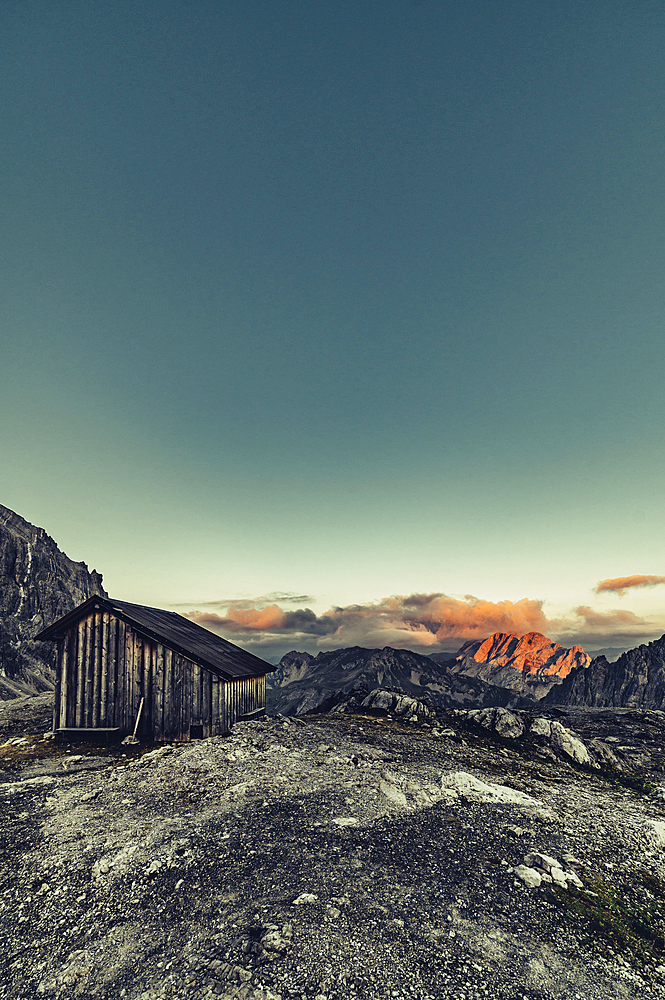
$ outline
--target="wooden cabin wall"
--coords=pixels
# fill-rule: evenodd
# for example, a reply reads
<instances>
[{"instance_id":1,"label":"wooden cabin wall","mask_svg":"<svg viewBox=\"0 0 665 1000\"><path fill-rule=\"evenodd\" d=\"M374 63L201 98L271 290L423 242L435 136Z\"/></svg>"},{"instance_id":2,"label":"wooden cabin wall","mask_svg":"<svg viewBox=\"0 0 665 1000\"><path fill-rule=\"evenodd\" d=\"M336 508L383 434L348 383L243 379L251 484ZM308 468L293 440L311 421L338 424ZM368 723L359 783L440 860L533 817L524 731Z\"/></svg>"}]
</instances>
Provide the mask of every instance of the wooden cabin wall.
<instances>
[{"instance_id":1,"label":"wooden cabin wall","mask_svg":"<svg viewBox=\"0 0 665 1000\"><path fill-rule=\"evenodd\" d=\"M145 681L134 674L139 664L143 664L143 641L120 620L106 611L95 611L71 626L58 641L56 696L54 703L54 728L118 728L132 732Z\"/></svg>"},{"instance_id":2,"label":"wooden cabin wall","mask_svg":"<svg viewBox=\"0 0 665 1000\"><path fill-rule=\"evenodd\" d=\"M243 716L265 707L265 675L227 681L225 685L225 715L228 728L235 722Z\"/></svg>"},{"instance_id":3,"label":"wooden cabin wall","mask_svg":"<svg viewBox=\"0 0 665 1000\"><path fill-rule=\"evenodd\" d=\"M138 734L143 739L168 740L190 740L190 725L201 726L203 737L224 734L243 715L265 707L265 676L225 681L209 670L153 640L141 635L108 611L96 610L77 622L58 640L56 686L54 702L54 728L119 728L123 734L133 732L140 701L144 700Z\"/></svg>"}]
</instances>

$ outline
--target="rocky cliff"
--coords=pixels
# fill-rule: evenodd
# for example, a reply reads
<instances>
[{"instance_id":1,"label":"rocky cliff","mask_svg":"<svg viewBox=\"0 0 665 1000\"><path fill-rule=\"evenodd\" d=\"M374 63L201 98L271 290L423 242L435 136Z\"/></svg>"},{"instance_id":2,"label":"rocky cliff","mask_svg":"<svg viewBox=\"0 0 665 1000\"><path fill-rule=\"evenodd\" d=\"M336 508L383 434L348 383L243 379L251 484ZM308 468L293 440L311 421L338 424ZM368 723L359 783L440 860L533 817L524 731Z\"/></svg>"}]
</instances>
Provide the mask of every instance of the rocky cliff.
<instances>
[{"instance_id":1,"label":"rocky cliff","mask_svg":"<svg viewBox=\"0 0 665 1000\"><path fill-rule=\"evenodd\" d=\"M594 659L587 669L576 668L564 679L563 683L550 691L544 700L546 704L577 705L591 707L622 707L660 710L665 708L665 635L658 640L623 653L616 662L610 664L604 656Z\"/></svg>"},{"instance_id":2,"label":"rocky cliff","mask_svg":"<svg viewBox=\"0 0 665 1000\"><path fill-rule=\"evenodd\" d=\"M105 596L100 573L90 572L85 563L73 561L59 549L54 540L41 528L34 526L6 507L0 505L0 700L37 692L52 686L54 649L51 643L36 643L31 639L37 632L93 595Z\"/></svg>"},{"instance_id":3,"label":"rocky cliff","mask_svg":"<svg viewBox=\"0 0 665 1000\"><path fill-rule=\"evenodd\" d=\"M478 663L488 663L496 667L509 666L526 674L537 675L541 677L555 675L563 679L573 668L589 666L591 659L578 644L568 649L537 632L531 632L521 636L505 633L496 633L484 640L466 643L460 650L455 659L460 660L470 657Z\"/></svg>"},{"instance_id":4,"label":"rocky cliff","mask_svg":"<svg viewBox=\"0 0 665 1000\"><path fill-rule=\"evenodd\" d=\"M553 685L557 685L574 669L587 667L592 660L579 645L567 649L539 633L533 632L520 636L508 633L496 633L484 640L466 642L462 647L453 662L448 664L453 673L480 679L486 683L505 688L537 700L543 697Z\"/></svg>"},{"instance_id":5,"label":"rocky cliff","mask_svg":"<svg viewBox=\"0 0 665 1000\"><path fill-rule=\"evenodd\" d=\"M273 674L267 676L267 710L290 714L303 714L314 709L328 710L350 692L369 691L375 687L394 688L416 697L426 697L435 705L448 708L507 704L517 697L513 692L501 689L478 678L454 675L446 664L437 663L430 657L402 649L349 647L320 653L315 657L307 653L292 651L284 656Z\"/></svg>"}]
</instances>

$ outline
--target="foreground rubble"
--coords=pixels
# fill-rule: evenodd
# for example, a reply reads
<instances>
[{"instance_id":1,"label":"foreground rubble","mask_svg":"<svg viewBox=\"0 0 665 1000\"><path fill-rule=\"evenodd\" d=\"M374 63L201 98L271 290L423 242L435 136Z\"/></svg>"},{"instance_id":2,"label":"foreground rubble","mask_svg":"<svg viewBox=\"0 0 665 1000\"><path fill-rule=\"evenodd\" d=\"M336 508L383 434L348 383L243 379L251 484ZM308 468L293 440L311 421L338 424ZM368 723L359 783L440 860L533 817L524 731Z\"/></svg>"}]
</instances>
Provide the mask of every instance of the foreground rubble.
<instances>
[{"instance_id":1,"label":"foreground rubble","mask_svg":"<svg viewBox=\"0 0 665 1000\"><path fill-rule=\"evenodd\" d=\"M628 773L627 746L646 757L635 738L608 737L610 723L595 723L594 736L571 733L568 717L549 717L585 748L597 741L623 758L613 773L597 746L585 768L552 742L552 729L518 716L522 731L503 716L433 715L406 707L401 717L334 714L302 719L268 719L236 725L232 735L174 747L141 748L135 757L123 757L124 748L56 747L26 729L5 732L4 771L0 773L0 999L120 997L133 1000L179 997L341 1000L345 998L528 998L665 998L664 921L665 803L655 756L639 774ZM654 737L665 721L655 718L628 721Z\"/></svg>"}]
</instances>

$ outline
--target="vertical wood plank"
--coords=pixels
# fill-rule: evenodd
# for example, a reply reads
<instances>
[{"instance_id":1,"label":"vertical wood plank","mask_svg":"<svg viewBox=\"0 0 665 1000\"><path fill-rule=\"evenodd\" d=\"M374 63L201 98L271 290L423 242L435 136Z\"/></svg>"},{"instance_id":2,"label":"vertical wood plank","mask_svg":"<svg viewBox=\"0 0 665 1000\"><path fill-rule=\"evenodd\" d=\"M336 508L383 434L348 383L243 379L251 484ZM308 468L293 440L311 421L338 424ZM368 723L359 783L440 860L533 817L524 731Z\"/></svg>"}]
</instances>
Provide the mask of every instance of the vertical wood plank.
<instances>
[{"instance_id":1,"label":"vertical wood plank","mask_svg":"<svg viewBox=\"0 0 665 1000\"><path fill-rule=\"evenodd\" d=\"M110 616L108 612L104 611L101 616L101 654L100 671L101 675L100 682L99 715L99 725L104 726L108 726L108 704L109 654L109 624Z\"/></svg>"},{"instance_id":2,"label":"vertical wood plank","mask_svg":"<svg viewBox=\"0 0 665 1000\"><path fill-rule=\"evenodd\" d=\"M126 639L127 627L125 621L119 620L118 625L117 654L116 695L114 709L114 720L113 725L122 729L124 726L124 710L126 679Z\"/></svg>"},{"instance_id":3,"label":"vertical wood plank","mask_svg":"<svg viewBox=\"0 0 665 1000\"><path fill-rule=\"evenodd\" d=\"M192 705L194 688L193 681L193 675L194 663L188 659L184 661L185 672L183 680L183 696L182 725L183 739L190 740L190 727L192 723Z\"/></svg>"},{"instance_id":4,"label":"vertical wood plank","mask_svg":"<svg viewBox=\"0 0 665 1000\"><path fill-rule=\"evenodd\" d=\"M165 651L163 646L160 642L157 646L155 660L155 671L153 691L153 727L154 739L164 739L164 721L163 716L164 694L164 665Z\"/></svg>"},{"instance_id":5,"label":"vertical wood plank","mask_svg":"<svg viewBox=\"0 0 665 1000\"><path fill-rule=\"evenodd\" d=\"M202 672L202 723L204 727L203 732L205 737L213 736L211 713L211 675L210 671L206 670Z\"/></svg>"},{"instance_id":6,"label":"vertical wood plank","mask_svg":"<svg viewBox=\"0 0 665 1000\"><path fill-rule=\"evenodd\" d=\"M185 664L186 666L186 673L184 690L185 694L185 701L183 707L183 730L186 739L190 739L190 727L193 721L193 703L195 699L194 669L196 665L188 659Z\"/></svg>"},{"instance_id":7,"label":"vertical wood plank","mask_svg":"<svg viewBox=\"0 0 665 1000\"><path fill-rule=\"evenodd\" d=\"M173 691L172 714L172 722L174 735L172 738L179 741L181 737L180 726L181 694L182 686L182 659L178 654L174 652L173 657Z\"/></svg>"},{"instance_id":8,"label":"vertical wood plank","mask_svg":"<svg viewBox=\"0 0 665 1000\"><path fill-rule=\"evenodd\" d=\"M210 724L210 731L212 736L218 735L218 709L217 686L217 677L211 674L210 683L210 711L211 715Z\"/></svg>"},{"instance_id":9,"label":"vertical wood plank","mask_svg":"<svg viewBox=\"0 0 665 1000\"><path fill-rule=\"evenodd\" d=\"M58 710L58 721L56 728L54 719L54 729L67 726L67 710L71 668L71 644L72 630L70 626L64 637L62 666L60 678L60 696Z\"/></svg>"},{"instance_id":10,"label":"vertical wood plank","mask_svg":"<svg viewBox=\"0 0 665 1000\"><path fill-rule=\"evenodd\" d=\"M83 714L83 727L90 727L92 723L92 706L94 691L94 615L89 615L85 621L85 684Z\"/></svg>"},{"instance_id":11,"label":"vertical wood plank","mask_svg":"<svg viewBox=\"0 0 665 1000\"><path fill-rule=\"evenodd\" d=\"M62 636L57 639L56 660L56 671L53 710L52 727L54 731L58 729L60 724L60 714L62 683L63 664L65 659L64 651L66 640L66 636Z\"/></svg>"},{"instance_id":12,"label":"vertical wood plank","mask_svg":"<svg viewBox=\"0 0 665 1000\"><path fill-rule=\"evenodd\" d=\"M192 669L193 665L191 661L181 656L180 658L182 675L180 695L179 726L181 740L189 740L190 736L191 712L191 694L192 688L191 679Z\"/></svg>"},{"instance_id":13,"label":"vertical wood plank","mask_svg":"<svg viewBox=\"0 0 665 1000\"><path fill-rule=\"evenodd\" d=\"M199 664L195 663L192 667L192 703L191 707L192 717L192 723L198 725L202 723L201 714L201 668Z\"/></svg>"},{"instance_id":14,"label":"vertical wood plank","mask_svg":"<svg viewBox=\"0 0 665 1000\"><path fill-rule=\"evenodd\" d=\"M152 739L153 729L153 687L155 655L155 643L146 641L144 648L144 702L142 723L140 728L144 739Z\"/></svg>"},{"instance_id":15,"label":"vertical wood plank","mask_svg":"<svg viewBox=\"0 0 665 1000\"><path fill-rule=\"evenodd\" d=\"M214 683L215 699L216 734L221 734L223 731L223 711L224 683L220 678L216 678Z\"/></svg>"},{"instance_id":16,"label":"vertical wood plank","mask_svg":"<svg viewBox=\"0 0 665 1000\"><path fill-rule=\"evenodd\" d=\"M229 686L228 681L224 680L221 682L222 686L222 692L220 701L221 715L220 726L222 734L223 733L228 731L228 708Z\"/></svg>"},{"instance_id":17,"label":"vertical wood plank","mask_svg":"<svg viewBox=\"0 0 665 1000\"><path fill-rule=\"evenodd\" d=\"M178 683L177 672L178 674L178 659L177 654L172 653L171 662L171 677L170 694L169 715L170 739L175 740L178 738L178 704L176 694Z\"/></svg>"},{"instance_id":18,"label":"vertical wood plank","mask_svg":"<svg viewBox=\"0 0 665 1000\"><path fill-rule=\"evenodd\" d=\"M132 683L131 694L132 692L129 725L130 730L133 731L135 725L138 709L143 692L143 662L144 644L142 636L135 632L134 637L133 654Z\"/></svg>"},{"instance_id":19,"label":"vertical wood plank","mask_svg":"<svg viewBox=\"0 0 665 1000\"><path fill-rule=\"evenodd\" d=\"M67 695L67 727L75 727L77 724L77 709L79 697L79 648L80 628L79 623L75 623L72 627L71 631L72 643L71 672L70 689Z\"/></svg>"},{"instance_id":20,"label":"vertical wood plank","mask_svg":"<svg viewBox=\"0 0 665 1000\"><path fill-rule=\"evenodd\" d=\"M97 729L100 724L101 680L102 640L102 623L103 615L101 611L96 611L93 616L94 626L92 702L91 711L91 725Z\"/></svg>"},{"instance_id":21,"label":"vertical wood plank","mask_svg":"<svg viewBox=\"0 0 665 1000\"><path fill-rule=\"evenodd\" d=\"M185 661L181 655L174 653L174 728L177 734L175 738L182 741L182 709L184 682Z\"/></svg>"},{"instance_id":22,"label":"vertical wood plank","mask_svg":"<svg viewBox=\"0 0 665 1000\"><path fill-rule=\"evenodd\" d=\"M115 707L117 695L117 674L118 656L117 652L118 632L118 620L115 616L111 615L109 619L108 662L108 688L107 693L106 716L108 726L115 726Z\"/></svg>"},{"instance_id":23,"label":"vertical wood plank","mask_svg":"<svg viewBox=\"0 0 665 1000\"><path fill-rule=\"evenodd\" d=\"M188 664L184 657L177 655L177 667L175 689L174 693L175 723L178 734L176 739L183 740L186 738L183 731L184 724L183 717L183 712L186 707L186 682L188 671ZM189 735L187 731L187 739Z\"/></svg>"},{"instance_id":24,"label":"vertical wood plank","mask_svg":"<svg viewBox=\"0 0 665 1000\"><path fill-rule=\"evenodd\" d=\"M130 733L133 727L133 722L131 722L133 698L134 652L134 633L128 625L125 632L125 654L124 677L123 719L122 726L124 733Z\"/></svg>"},{"instance_id":25,"label":"vertical wood plank","mask_svg":"<svg viewBox=\"0 0 665 1000\"><path fill-rule=\"evenodd\" d=\"M83 727L84 711L85 683L85 644L86 632L85 619L78 622L77 633L77 668L76 689L75 712L75 727Z\"/></svg>"},{"instance_id":26,"label":"vertical wood plank","mask_svg":"<svg viewBox=\"0 0 665 1000\"><path fill-rule=\"evenodd\" d=\"M164 671L164 738L168 740L173 739L173 722L172 718L173 696L173 654L171 649L165 648Z\"/></svg>"}]
</instances>

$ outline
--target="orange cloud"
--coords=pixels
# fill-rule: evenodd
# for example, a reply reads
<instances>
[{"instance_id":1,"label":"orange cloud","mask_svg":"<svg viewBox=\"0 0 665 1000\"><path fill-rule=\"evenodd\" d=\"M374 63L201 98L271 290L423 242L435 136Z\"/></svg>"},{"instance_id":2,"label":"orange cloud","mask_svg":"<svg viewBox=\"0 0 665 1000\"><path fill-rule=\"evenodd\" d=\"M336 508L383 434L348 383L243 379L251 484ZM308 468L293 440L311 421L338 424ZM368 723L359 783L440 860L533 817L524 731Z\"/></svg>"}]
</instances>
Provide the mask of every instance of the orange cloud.
<instances>
[{"instance_id":1,"label":"orange cloud","mask_svg":"<svg viewBox=\"0 0 665 1000\"><path fill-rule=\"evenodd\" d=\"M633 575L627 577L611 578L599 581L594 589L595 593L611 592L615 593L619 596L623 596L628 588L641 588L652 587L665 583L665 576L647 575Z\"/></svg>"},{"instance_id":2,"label":"orange cloud","mask_svg":"<svg viewBox=\"0 0 665 1000\"><path fill-rule=\"evenodd\" d=\"M258 630L262 631L283 628L285 621L285 613L276 605L270 605L260 609L249 609L230 607L227 612L227 616L231 621L235 622L244 630Z\"/></svg>"},{"instance_id":3,"label":"orange cloud","mask_svg":"<svg viewBox=\"0 0 665 1000\"><path fill-rule=\"evenodd\" d=\"M228 608L225 617L212 612L191 611L188 616L197 623L214 631L239 633L250 632L301 633L325 634L335 630L337 624L326 620L324 616L319 619L311 609L302 609L294 612L284 611L275 604L260 609L239 607L235 606Z\"/></svg>"},{"instance_id":4,"label":"orange cloud","mask_svg":"<svg viewBox=\"0 0 665 1000\"><path fill-rule=\"evenodd\" d=\"M526 598L516 602L507 601L493 602L468 595L462 600L440 593L389 597L375 603L332 608L319 616L309 609L283 611L276 604L261 608L229 607L224 616L208 611L191 612L189 616L200 624L219 632L246 633L263 632L323 637L337 645L368 644L407 644L417 646L435 646L448 639L484 638L493 632L502 631L520 634L547 629L549 622L542 609L542 602Z\"/></svg>"},{"instance_id":5,"label":"orange cloud","mask_svg":"<svg viewBox=\"0 0 665 1000\"><path fill-rule=\"evenodd\" d=\"M282 628L284 624L285 614L277 605L271 605L260 609L252 608L248 609L232 607L227 610L227 614L223 617L211 612L191 613L189 617L193 618L197 623L209 628L225 628L231 631L268 631Z\"/></svg>"},{"instance_id":6,"label":"orange cloud","mask_svg":"<svg viewBox=\"0 0 665 1000\"><path fill-rule=\"evenodd\" d=\"M339 648L352 646L408 648L425 652L444 650L453 651L468 639L483 639L496 632L505 632L521 636L529 632L539 632L566 644L610 643L614 637L617 642L646 641L654 636L655 624L629 611L620 609L597 611L587 605L572 609L567 617L553 619L546 617L542 601L528 598L517 601L491 601L470 595L458 599L437 591L429 594L394 595L375 602L334 607L319 615L307 607L289 612L272 603L262 607L228 606L224 615L206 609L188 613L191 619L219 634L237 636L242 644L260 653L264 649L285 652L289 648Z\"/></svg>"},{"instance_id":7,"label":"orange cloud","mask_svg":"<svg viewBox=\"0 0 665 1000\"><path fill-rule=\"evenodd\" d=\"M604 631L610 631L638 626L644 627L647 623L645 619L641 618L632 612L620 609L611 610L604 612L596 611L587 606L580 606L575 609L575 614L584 619L587 629L600 629Z\"/></svg>"},{"instance_id":8,"label":"orange cloud","mask_svg":"<svg viewBox=\"0 0 665 1000\"><path fill-rule=\"evenodd\" d=\"M427 629L439 640L453 636L475 638L487 635L497 631L521 634L532 631L540 631L548 626L548 620L543 611L541 601L525 598L517 602L505 601L493 602L468 595L462 600L444 595L433 595L429 601L424 595L414 595L410 597L396 599L402 620L408 626Z\"/></svg>"}]
</instances>

